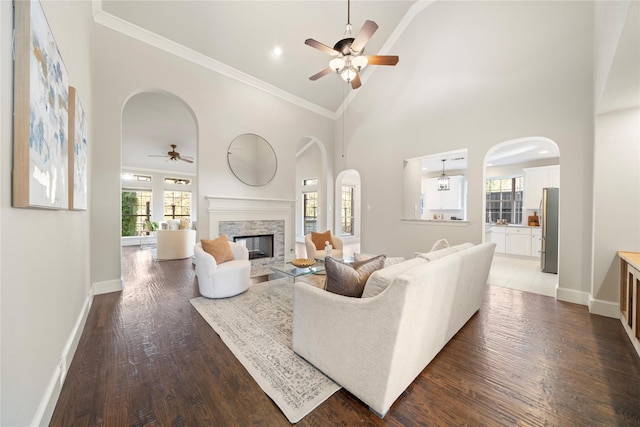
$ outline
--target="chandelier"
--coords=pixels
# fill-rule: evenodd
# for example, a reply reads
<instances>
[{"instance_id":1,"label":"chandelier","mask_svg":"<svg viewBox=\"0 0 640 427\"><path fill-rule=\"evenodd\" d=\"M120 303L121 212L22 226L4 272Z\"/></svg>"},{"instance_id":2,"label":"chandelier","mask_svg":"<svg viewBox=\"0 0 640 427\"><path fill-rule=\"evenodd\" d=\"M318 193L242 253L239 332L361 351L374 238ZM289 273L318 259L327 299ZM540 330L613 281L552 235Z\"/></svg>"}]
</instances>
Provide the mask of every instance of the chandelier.
<instances>
[{"instance_id":1,"label":"chandelier","mask_svg":"<svg viewBox=\"0 0 640 427\"><path fill-rule=\"evenodd\" d=\"M443 165L442 164L443 171L442 169L442 174L438 179L438 191L449 191L450 189L450 179L445 173L445 165L446 159L442 159Z\"/></svg>"}]
</instances>

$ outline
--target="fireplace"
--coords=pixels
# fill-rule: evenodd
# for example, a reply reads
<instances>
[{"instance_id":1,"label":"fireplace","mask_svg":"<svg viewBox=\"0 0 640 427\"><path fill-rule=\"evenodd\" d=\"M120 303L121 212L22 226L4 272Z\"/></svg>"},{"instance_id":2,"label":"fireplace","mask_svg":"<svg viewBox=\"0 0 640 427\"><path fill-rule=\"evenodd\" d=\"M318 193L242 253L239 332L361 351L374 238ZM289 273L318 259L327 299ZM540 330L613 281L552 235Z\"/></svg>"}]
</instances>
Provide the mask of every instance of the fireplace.
<instances>
[{"instance_id":1,"label":"fireplace","mask_svg":"<svg viewBox=\"0 0 640 427\"><path fill-rule=\"evenodd\" d=\"M274 247L274 234L265 234L261 235L256 235L234 236L232 241L241 244L247 248L249 253L249 259L269 258L273 257Z\"/></svg>"}]
</instances>

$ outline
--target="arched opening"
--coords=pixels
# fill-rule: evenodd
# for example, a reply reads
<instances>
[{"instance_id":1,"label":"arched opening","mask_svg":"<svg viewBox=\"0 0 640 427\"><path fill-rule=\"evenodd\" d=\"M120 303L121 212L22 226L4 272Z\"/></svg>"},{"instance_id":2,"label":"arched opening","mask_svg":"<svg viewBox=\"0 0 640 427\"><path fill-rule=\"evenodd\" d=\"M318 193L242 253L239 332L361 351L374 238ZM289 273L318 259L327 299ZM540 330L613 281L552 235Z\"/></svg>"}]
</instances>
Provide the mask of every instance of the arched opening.
<instances>
[{"instance_id":1,"label":"arched opening","mask_svg":"<svg viewBox=\"0 0 640 427\"><path fill-rule=\"evenodd\" d=\"M296 154L296 211L295 216L296 228L296 254L302 257L306 256L304 246L304 236L312 231L323 231L330 229L335 233L332 213L333 187L333 181L328 166L328 158L326 148L316 137L302 137L298 144Z\"/></svg>"},{"instance_id":2,"label":"arched opening","mask_svg":"<svg viewBox=\"0 0 640 427\"><path fill-rule=\"evenodd\" d=\"M361 181L359 173L355 170L351 169L342 171L336 177L334 206L336 206L334 222L335 226L335 232L343 241L344 245L343 252L344 256L351 256L355 253L360 251L361 208Z\"/></svg>"},{"instance_id":3,"label":"arched opening","mask_svg":"<svg viewBox=\"0 0 640 427\"><path fill-rule=\"evenodd\" d=\"M560 215L559 189L560 185L560 152L557 144L547 137L526 137L499 143L489 149L484 159L483 232L483 240L496 243L496 252L490 278L492 284L555 297L558 282L559 242L558 226Z\"/></svg>"},{"instance_id":4,"label":"arched opening","mask_svg":"<svg viewBox=\"0 0 640 427\"><path fill-rule=\"evenodd\" d=\"M198 198L197 169L198 135L196 118L190 107L179 97L163 91L144 91L132 95L126 102L122 110L121 207L121 233L123 246L139 246L150 251L155 258L156 230L164 228L197 228L197 202Z\"/></svg>"}]
</instances>

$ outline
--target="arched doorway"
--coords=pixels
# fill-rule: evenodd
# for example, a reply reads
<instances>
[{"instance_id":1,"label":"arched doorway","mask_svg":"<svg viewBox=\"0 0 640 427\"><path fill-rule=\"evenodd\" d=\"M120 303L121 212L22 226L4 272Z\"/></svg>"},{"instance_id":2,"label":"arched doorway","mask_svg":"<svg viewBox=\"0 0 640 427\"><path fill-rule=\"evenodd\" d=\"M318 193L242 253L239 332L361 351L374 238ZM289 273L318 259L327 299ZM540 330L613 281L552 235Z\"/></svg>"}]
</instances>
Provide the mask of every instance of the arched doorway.
<instances>
[{"instance_id":1,"label":"arched doorway","mask_svg":"<svg viewBox=\"0 0 640 427\"><path fill-rule=\"evenodd\" d=\"M541 212L543 188L559 188L545 193L559 192L560 182L560 152L557 144L547 137L526 137L499 143L489 149L484 160L483 230L483 240L496 243L496 252L490 278L492 284L555 297L558 280L557 272L559 239L557 228L560 213L559 202L552 210L549 204L547 211ZM552 260L557 264L552 269Z\"/></svg>"},{"instance_id":2,"label":"arched doorway","mask_svg":"<svg viewBox=\"0 0 640 427\"><path fill-rule=\"evenodd\" d=\"M336 176L335 193L335 201L334 206L336 206L334 222L335 226L335 233L343 239L344 247L344 255L349 256L360 251L361 208L361 179L359 173L355 170L351 169L342 171Z\"/></svg>"},{"instance_id":3,"label":"arched doorway","mask_svg":"<svg viewBox=\"0 0 640 427\"><path fill-rule=\"evenodd\" d=\"M153 233L147 233L152 229L160 226L169 219L180 219L189 220L197 230L197 202L198 198L197 171L198 134L196 117L190 107L179 97L163 91L146 91L134 94L126 102L122 111L122 134L121 138L122 150L121 166L122 216L122 246L136 245L147 246L153 251L154 242Z\"/></svg>"}]
</instances>

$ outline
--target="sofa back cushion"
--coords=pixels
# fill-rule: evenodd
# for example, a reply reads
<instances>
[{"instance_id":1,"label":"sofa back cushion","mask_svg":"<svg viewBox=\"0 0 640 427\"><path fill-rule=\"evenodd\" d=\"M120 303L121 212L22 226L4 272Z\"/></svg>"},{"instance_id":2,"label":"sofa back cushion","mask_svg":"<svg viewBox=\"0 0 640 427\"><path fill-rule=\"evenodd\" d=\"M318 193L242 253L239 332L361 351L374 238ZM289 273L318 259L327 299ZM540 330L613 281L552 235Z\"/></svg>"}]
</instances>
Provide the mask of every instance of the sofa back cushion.
<instances>
[{"instance_id":1,"label":"sofa back cushion","mask_svg":"<svg viewBox=\"0 0 640 427\"><path fill-rule=\"evenodd\" d=\"M405 257L386 257L384 265L384 268L386 268L393 265L398 264L405 261ZM359 262L357 261L362 261L370 259L375 257L377 255L373 255L364 253L354 253L354 261Z\"/></svg>"},{"instance_id":2,"label":"sofa back cushion","mask_svg":"<svg viewBox=\"0 0 640 427\"><path fill-rule=\"evenodd\" d=\"M366 298L376 296L385 290L397 276L417 266L424 264L429 261L423 258L415 258L384 268L373 273L368 279L364 287L362 298Z\"/></svg>"},{"instance_id":3,"label":"sofa back cushion","mask_svg":"<svg viewBox=\"0 0 640 427\"><path fill-rule=\"evenodd\" d=\"M336 260L331 257L325 258L325 266L326 278L324 290L331 292L350 297L361 297L366 283L371 274L380 269L384 266L385 255L380 255L368 260L347 264Z\"/></svg>"},{"instance_id":4,"label":"sofa back cushion","mask_svg":"<svg viewBox=\"0 0 640 427\"><path fill-rule=\"evenodd\" d=\"M431 261L445 257L445 256L453 254L472 247L475 245L471 243L464 243L462 244L456 245L430 252L422 253L417 256L425 259Z\"/></svg>"}]
</instances>

